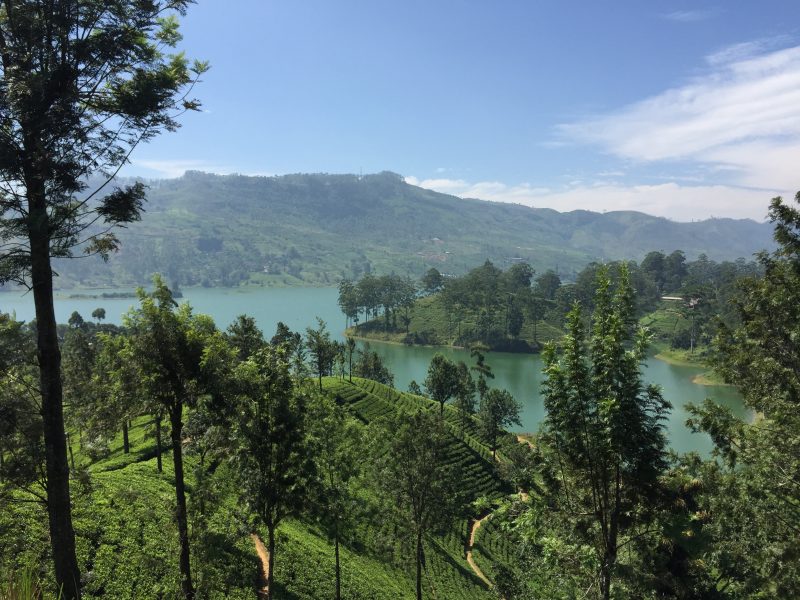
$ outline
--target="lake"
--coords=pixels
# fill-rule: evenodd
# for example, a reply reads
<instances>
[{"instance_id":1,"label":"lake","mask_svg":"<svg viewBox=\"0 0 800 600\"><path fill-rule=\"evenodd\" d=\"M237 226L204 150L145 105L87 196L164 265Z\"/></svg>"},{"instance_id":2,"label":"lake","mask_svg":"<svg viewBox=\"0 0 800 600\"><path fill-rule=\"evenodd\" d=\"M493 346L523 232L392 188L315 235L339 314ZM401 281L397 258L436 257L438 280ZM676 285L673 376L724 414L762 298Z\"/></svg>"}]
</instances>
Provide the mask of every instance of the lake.
<instances>
[{"instance_id":1,"label":"lake","mask_svg":"<svg viewBox=\"0 0 800 600\"><path fill-rule=\"evenodd\" d=\"M271 336L278 321L282 321L292 329L302 331L309 326L316 326L316 316L323 318L336 338L341 339L346 320L337 306L338 291L334 288L277 288L251 289L192 288L184 290L184 301L188 301L197 312L211 315L220 328L226 328L238 314L247 314L255 318L267 337ZM733 387L696 385L690 380L703 369L674 366L651 357L643 375L646 382L661 385L665 398L674 405L668 424L670 445L678 452L697 451L706 456L713 446L706 434L693 434L684 426L688 415L683 407L688 402L700 403L708 397L729 407L740 416L748 414L737 391ZM490 352L486 359L497 377L490 384L508 389L523 405L520 431L535 432L545 415L540 395L542 361L539 356ZM372 342L371 347L382 356L395 376L395 384L398 389L406 389L411 380L423 382L431 357L441 351L453 360L461 360L471 364L468 351L446 348L414 347ZM94 308L103 307L106 311L106 321L119 324L124 313L136 303L136 299L72 298L56 296L56 316L59 323L66 323L72 311L78 311L88 321ZM0 295L0 312L15 312L18 319L27 321L34 317L32 296L3 291Z\"/></svg>"}]
</instances>

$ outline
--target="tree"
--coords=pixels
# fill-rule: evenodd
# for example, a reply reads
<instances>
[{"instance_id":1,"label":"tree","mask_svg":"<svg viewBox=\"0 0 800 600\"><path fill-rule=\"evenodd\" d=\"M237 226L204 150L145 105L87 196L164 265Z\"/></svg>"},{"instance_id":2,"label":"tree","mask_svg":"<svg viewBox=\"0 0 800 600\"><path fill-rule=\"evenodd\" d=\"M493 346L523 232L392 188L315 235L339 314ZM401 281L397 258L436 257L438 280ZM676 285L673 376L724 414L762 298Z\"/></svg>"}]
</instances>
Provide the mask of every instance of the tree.
<instances>
[{"instance_id":1,"label":"tree","mask_svg":"<svg viewBox=\"0 0 800 600\"><path fill-rule=\"evenodd\" d=\"M91 315L98 323L98 324L106 318L106 312L104 308L98 307L92 311Z\"/></svg>"},{"instance_id":2,"label":"tree","mask_svg":"<svg viewBox=\"0 0 800 600\"><path fill-rule=\"evenodd\" d=\"M508 333L514 338L518 338L524 322L524 316L522 311L517 302L512 302L509 309L508 316Z\"/></svg>"},{"instance_id":3,"label":"tree","mask_svg":"<svg viewBox=\"0 0 800 600\"><path fill-rule=\"evenodd\" d=\"M444 405L449 399L457 394L459 388L458 371L458 366L440 353L436 353L430 362L426 378L424 382L425 389L428 395L434 400L440 404L440 416L443 416Z\"/></svg>"},{"instance_id":4,"label":"tree","mask_svg":"<svg viewBox=\"0 0 800 600\"><path fill-rule=\"evenodd\" d=\"M284 519L298 513L305 503L314 465L307 447L307 393L291 378L289 361L284 347L264 347L237 367L235 373L237 396L237 420L234 459L245 500L268 531L269 566L268 571L268 598L272 598L275 555L275 532Z\"/></svg>"},{"instance_id":5,"label":"tree","mask_svg":"<svg viewBox=\"0 0 800 600\"><path fill-rule=\"evenodd\" d=\"M734 302L739 324L732 327L722 323L714 341L716 369L741 391L746 406L760 417L749 422L736 418L729 410L710 401L701 406L690 406L693 416L689 423L696 429L709 433L714 441L717 456L724 459L724 465L710 464L705 469L709 487L708 500L713 511L722 511L717 523L712 523L715 545L711 559L725 585L743 596L765 594L774 597L797 597L800 593L800 487L797 479L800 472L800 353L800 210L779 198L772 199L769 216L775 227L776 250L772 254L760 253L757 258L763 269L763 277L745 277L739 284L740 292ZM800 203L800 192L794 202Z\"/></svg>"},{"instance_id":6,"label":"tree","mask_svg":"<svg viewBox=\"0 0 800 600\"><path fill-rule=\"evenodd\" d=\"M456 367L457 388L455 394L455 405L458 410L463 430L468 425L471 417L475 412L475 401L476 385L471 375L469 367L462 361L459 361Z\"/></svg>"},{"instance_id":7,"label":"tree","mask_svg":"<svg viewBox=\"0 0 800 600\"><path fill-rule=\"evenodd\" d=\"M61 388L60 358L54 310L52 257L69 257L76 247L105 256L119 245L110 228L139 219L145 187L140 183L100 196L136 146L163 131L176 129L178 113L199 108L199 104L185 95L207 65L196 63L191 67L182 54L165 54L180 41L176 19L165 14L170 10L184 13L190 1L67 0L45 5L40 2L3 2L0 8L0 66L3 84L0 95L3 134L0 143L0 206L2 246L0 253L0 281L17 281L31 287L35 304L46 460L49 527L57 585L66 599L80 598L80 576L75 554ZM105 182L83 196L90 175L104 175Z\"/></svg>"},{"instance_id":8,"label":"tree","mask_svg":"<svg viewBox=\"0 0 800 600\"><path fill-rule=\"evenodd\" d=\"M476 372L478 377L477 385L477 389L480 399L483 399L488 389L487 379L494 379L494 375L490 366L485 361L485 355L490 348L482 344L478 343L470 346L470 356L476 360L475 364L470 369Z\"/></svg>"},{"instance_id":9,"label":"tree","mask_svg":"<svg viewBox=\"0 0 800 600\"><path fill-rule=\"evenodd\" d=\"M7 314L0 312L0 502L11 501L10 488L26 490L36 501L46 504L46 478L42 476L45 457L41 417L37 408L38 401L35 372L36 356L35 339L27 327Z\"/></svg>"},{"instance_id":10,"label":"tree","mask_svg":"<svg viewBox=\"0 0 800 600\"><path fill-rule=\"evenodd\" d=\"M634 299L627 268L622 266L617 290L612 290L610 277L605 267L598 268L591 338L586 342L580 306L576 303L568 316L568 326L562 356L557 356L554 344L548 344L543 355L545 364L544 401L547 414L542 440L552 449L557 466L553 468L561 494L557 495L559 510L574 523L574 532L594 549L597 561L600 595L606 600L610 597L623 537L630 531L644 536L651 532L644 528L652 514L649 509L659 492L659 478L668 466L663 422L670 407L656 386L646 386L641 382L640 365L646 359L647 333L638 327L635 317Z\"/></svg>"},{"instance_id":11,"label":"tree","mask_svg":"<svg viewBox=\"0 0 800 600\"><path fill-rule=\"evenodd\" d=\"M96 355L92 382L93 402L91 424L102 431L112 431L121 426L123 437L123 451L126 455L130 451L128 422L142 410L141 386L134 359L131 354L131 346L126 336L101 333L96 338L99 349Z\"/></svg>"},{"instance_id":12,"label":"tree","mask_svg":"<svg viewBox=\"0 0 800 600\"><path fill-rule=\"evenodd\" d=\"M496 453L499 437L505 428L513 424L521 426L519 415L521 406L507 390L491 389L485 394L480 403L478 415L481 433L488 439L493 458L496 458Z\"/></svg>"},{"instance_id":13,"label":"tree","mask_svg":"<svg viewBox=\"0 0 800 600\"><path fill-rule=\"evenodd\" d=\"M350 279L343 279L339 285L339 290L338 303L342 311L346 317L346 328L348 327L351 320L357 319L359 307L358 298L358 291L355 284Z\"/></svg>"},{"instance_id":14,"label":"tree","mask_svg":"<svg viewBox=\"0 0 800 600\"><path fill-rule=\"evenodd\" d=\"M348 369L348 379L352 384L353 368L353 359L356 349L356 340L352 337L347 337L346 339L344 351L345 351L347 357Z\"/></svg>"},{"instance_id":15,"label":"tree","mask_svg":"<svg viewBox=\"0 0 800 600\"><path fill-rule=\"evenodd\" d=\"M246 360L266 343L264 339L263 333L258 327L254 318L246 315L238 315L234 321L228 327L226 331L226 336L231 345L236 349L240 360ZM279 326L284 324L279 323Z\"/></svg>"},{"instance_id":16,"label":"tree","mask_svg":"<svg viewBox=\"0 0 800 600\"><path fill-rule=\"evenodd\" d=\"M322 377L332 373L333 365L339 350L338 344L332 340L329 332L327 331L326 324L322 319L317 318L318 329L306 328L306 345L312 358L314 370L318 377L319 389L322 390Z\"/></svg>"},{"instance_id":17,"label":"tree","mask_svg":"<svg viewBox=\"0 0 800 600\"><path fill-rule=\"evenodd\" d=\"M394 385L394 377L390 370L384 363L382 358L377 352L373 351L368 343L365 343L363 349L358 352L358 358L354 368L356 376L375 381L391 387Z\"/></svg>"},{"instance_id":18,"label":"tree","mask_svg":"<svg viewBox=\"0 0 800 600\"><path fill-rule=\"evenodd\" d=\"M386 444L376 465L375 480L387 501L395 507L405 529L409 526L414 537L416 570L416 599L422 600L422 569L424 562L424 537L428 532L445 528L458 513L464 502L458 491L457 480L458 475L453 466L446 462L447 437L442 420L426 412L419 412L412 416L400 414L394 421L382 423L384 431L377 435L375 439Z\"/></svg>"},{"instance_id":19,"label":"tree","mask_svg":"<svg viewBox=\"0 0 800 600\"><path fill-rule=\"evenodd\" d=\"M444 284L444 280L440 272L435 268L430 268L422 278L421 283L423 291L427 294L430 295L440 290Z\"/></svg>"},{"instance_id":20,"label":"tree","mask_svg":"<svg viewBox=\"0 0 800 600\"><path fill-rule=\"evenodd\" d=\"M334 543L335 563L335 599L340 600L341 593L340 541L356 521L361 504L356 492L355 485L361 472L361 458L365 449L361 425L346 414L345 410L321 395L313 400L311 407L310 429L313 440L317 478L315 482L316 516Z\"/></svg>"},{"instance_id":21,"label":"tree","mask_svg":"<svg viewBox=\"0 0 800 600\"><path fill-rule=\"evenodd\" d=\"M548 300L555 300L556 293L561 285L561 279L554 271L549 270L536 278L535 293L538 296Z\"/></svg>"},{"instance_id":22,"label":"tree","mask_svg":"<svg viewBox=\"0 0 800 600\"><path fill-rule=\"evenodd\" d=\"M212 337L219 335L210 317L194 315L189 304L177 305L170 291L159 276L154 276L154 292L147 294L140 288L137 293L141 306L125 315L123 321L130 333L131 355L137 366L149 395L169 417L175 479L176 501L176 518L179 530L181 583L184 596L189 600L195 596L191 577L190 556L183 461L183 408L194 405L207 384L203 367L210 356L206 352Z\"/></svg>"}]
</instances>

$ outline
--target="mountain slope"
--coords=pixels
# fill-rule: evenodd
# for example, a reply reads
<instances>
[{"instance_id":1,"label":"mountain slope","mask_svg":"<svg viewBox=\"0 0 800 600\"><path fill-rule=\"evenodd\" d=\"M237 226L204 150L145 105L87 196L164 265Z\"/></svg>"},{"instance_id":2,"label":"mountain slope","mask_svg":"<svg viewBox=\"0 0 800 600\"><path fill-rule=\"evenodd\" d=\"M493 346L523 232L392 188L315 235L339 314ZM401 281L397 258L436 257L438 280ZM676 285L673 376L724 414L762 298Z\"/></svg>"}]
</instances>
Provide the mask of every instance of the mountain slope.
<instances>
[{"instance_id":1,"label":"mountain slope","mask_svg":"<svg viewBox=\"0 0 800 600\"><path fill-rule=\"evenodd\" d=\"M144 220L119 233L123 250L106 265L92 259L58 263L62 288L74 285L134 285L147 282L153 271L165 272L174 285L237 285L245 282L270 285L333 285L342 277L356 277L367 270L419 275L432 265L444 272L459 274L489 258L501 267L517 260L528 260L539 272L552 267L568 277L591 260L640 259L649 251L683 249L690 259L704 252L713 260L732 260L771 246L771 227L748 220L716 219L692 223L680 223L635 212L594 213L587 211L564 212L460 198L412 186L392 172L366 176L317 174L271 177L219 176L189 171L181 178L151 182Z\"/></svg>"}]
</instances>

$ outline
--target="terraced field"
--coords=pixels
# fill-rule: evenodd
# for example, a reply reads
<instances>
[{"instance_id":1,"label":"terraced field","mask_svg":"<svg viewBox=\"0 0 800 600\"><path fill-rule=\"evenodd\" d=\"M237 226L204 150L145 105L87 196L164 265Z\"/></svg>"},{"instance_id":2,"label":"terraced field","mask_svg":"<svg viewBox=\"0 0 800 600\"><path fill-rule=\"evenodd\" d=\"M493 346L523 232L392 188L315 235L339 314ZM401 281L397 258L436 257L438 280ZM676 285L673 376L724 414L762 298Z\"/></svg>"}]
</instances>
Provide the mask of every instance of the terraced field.
<instances>
[{"instance_id":1,"label":"terraced field","mask_svg":"<svg viewBox=\"0 0 800 600\"><path fill-rule=\"evenodd\" d=\"M163 448L164 473L157 473L151 416L136 418L130 430L131 453L123 454L121 434L112 441L109 455L94 460L76 438L71 439L77 475L75 482L75 517L79 563L86 575L85 597L129 598L174 597L179 587L177 563L177 529L172 517L174 495L169 448ZM218 465L212 496L206 498L206 514L201 516L193 498L197 491L194 476L197 458L187 454L185 461L189 510L192 517L192 548L198 588L208 598L252 598L257 581L258 560L249 535L250 531L232 474L224 461ZM414 598L413 552L393 542L392 532L382 528L379 517L378 524L360 524L352 542L342 546L342 589L345 597L359 599ZM291 520L279 527L276 554L276 594L277 598L310 599L333 596L333 545L312 521ZM426 538L425 597L459 600L493 598L493 592L475 575L465 560L471 521L465 515L444 534ZM462 473L462 482L471 500L483 497L500 499L512 491L499 477L490 452L474 421L463 424L455 410L446 406L444 419L451 434L446 459ZM48 581L46 514L39 504L19 501L0 514L0 571L17 569L27 564L44 564L43 579ZM327 377L324 388L365 424L400 411L439 410L438 405L423 397L401 392L368 380L344 381ZM380 505L365 496L365 503Z\"/></svg>"},{"instance_id":2,"label":"terraced field","mask_svg":"<svg viewBox=\"0 0 800 600\"><path fill-rule=\"evenodd\" d=\"M451 435L448 447L448 463L453 465L462 476L462 480L471 500L481 497L497 498L513 491L498 477L489 447L479 434L476 422L472 419L468 424L463 424L456 410L446 405L445 410L445 422ZM370 380L353 378L353 382L336 378L327 378L323 383L325 388L341 403L350 407L358 418L367 423L383 417L387 417L399 411L408 413L420 410L439 410L439 405L429 399L402 392Z\"/></svg>"}]
</instances>

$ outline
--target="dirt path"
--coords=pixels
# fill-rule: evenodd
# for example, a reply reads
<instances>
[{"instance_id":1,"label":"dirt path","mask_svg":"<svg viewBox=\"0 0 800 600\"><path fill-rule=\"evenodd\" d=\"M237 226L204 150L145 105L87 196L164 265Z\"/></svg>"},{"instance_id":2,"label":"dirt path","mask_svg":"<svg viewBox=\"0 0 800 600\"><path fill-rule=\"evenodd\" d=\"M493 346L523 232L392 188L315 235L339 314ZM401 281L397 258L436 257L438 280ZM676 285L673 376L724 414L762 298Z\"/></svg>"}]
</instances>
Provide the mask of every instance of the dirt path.
<instances>
[{"instance_id":1,"label":"dirt path","mask_svg":"<svg viewBox=\"0 0 800 600\"><path fill-rule=\"evenodd\" d=\"M466 558L469 565L474 572L488 587L492 587L491 583L474 561L472 553L475 541L476 533L480 527L491 515L489 514L474 522L471 530L468 549Z\"/></svg>"},{"instance_id":2,"label":"dirt path","mask_svg":"<svg viewBox=\"0 0 800 600\"><path fill-rule=\"evenodd\" d=\"M534 448L534 446L532 442L521 435L517 435L516 437L518 442L522 444L526 444L532 448Z\"/></svg>"},{"instance_id":3,"label":"dirt path","mask_svg":"<svg viewBox=\"0 0 800 600\"><path fill-rule=\"evenodd\" d=\"M269 570L269 553L260 537L256 533L251 534L251 538L254 543L255 547L261 566L259 570L259 581L257 591L258 598L267 598L268 594L268 585L267 585Z\"/></svg>"}]
</instances>

